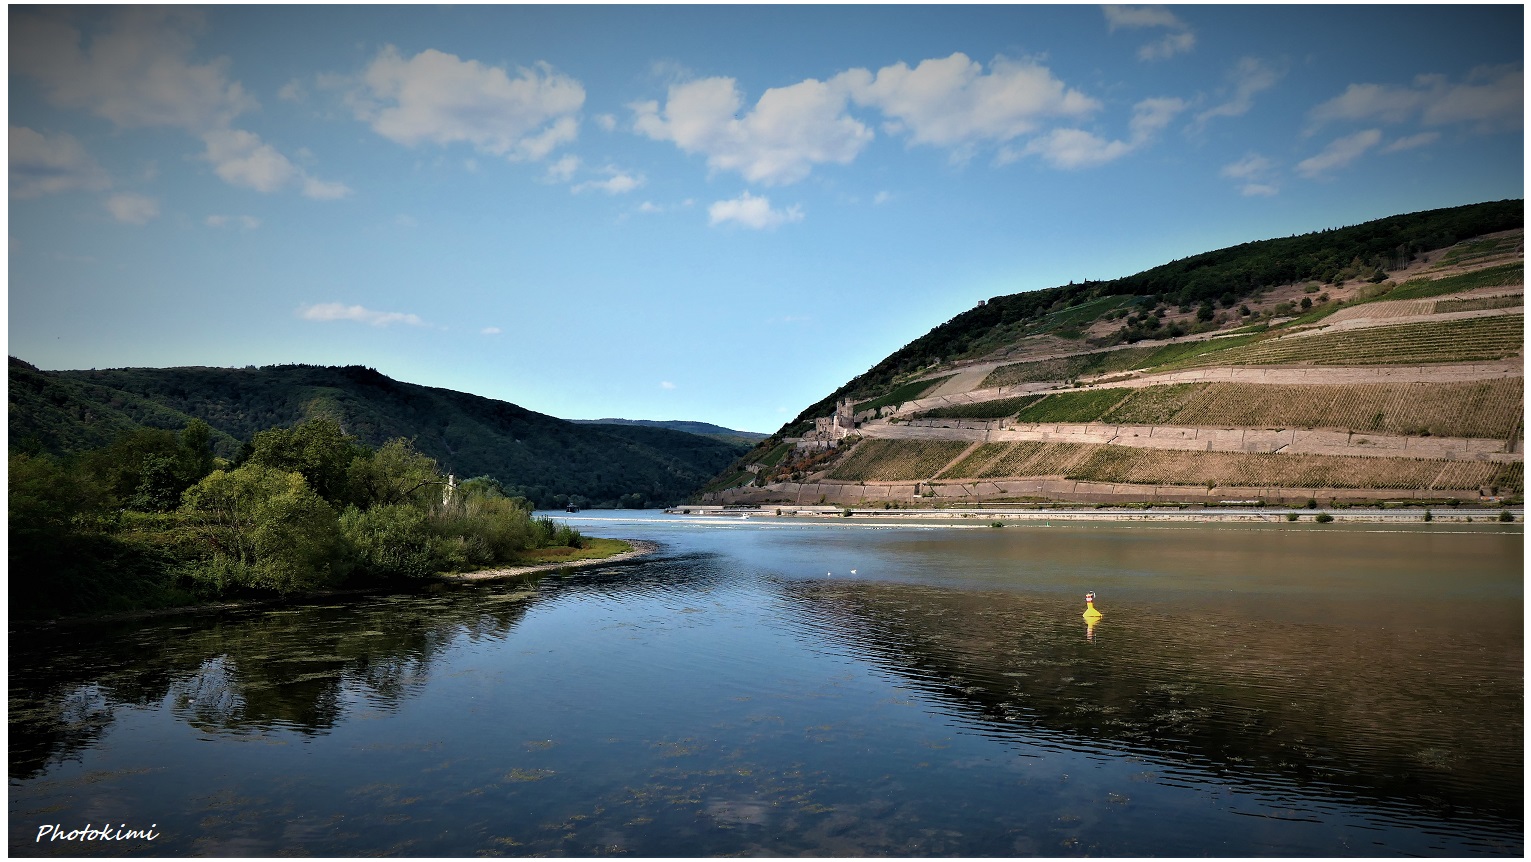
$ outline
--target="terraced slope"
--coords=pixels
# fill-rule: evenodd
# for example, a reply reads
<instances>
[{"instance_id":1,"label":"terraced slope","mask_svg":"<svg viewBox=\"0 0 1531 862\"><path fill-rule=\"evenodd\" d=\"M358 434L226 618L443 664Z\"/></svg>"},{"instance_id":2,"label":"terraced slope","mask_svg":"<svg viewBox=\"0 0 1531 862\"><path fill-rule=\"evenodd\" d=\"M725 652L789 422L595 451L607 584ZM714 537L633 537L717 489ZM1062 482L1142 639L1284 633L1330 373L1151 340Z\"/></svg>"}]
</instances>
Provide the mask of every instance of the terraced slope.
<instances>
[{"instance_id":1,"label":"terraced slope","mask_svg":"<svg viewBox=\"0 0 1531 862\"><path fill-rule=\"evenodd\" d=\"M1291 336L1232 347L1160 365L1159 370L1227 365L1352 365L1484 362L1516 356L1523 346L1524 315L1506 314L1487 317L1403 324L1305 336Z\"/></svg>"},{"instance_id":2,"label":"terraced slope","mask_svg":"<svg viewBox=\"0 0 1531 862\"><path fill-rule=\"evenodd\" d=\"M1257 499L1269 500L1422 498L1493 499L1523 494L1523 251L1521 231L1513 229L1419 256L1384 284L1292 285L1268 301L1261 325L1136 343L1091 346L1049 335L997 349L991 358L936 366L894 388L877 413L860 414L859 434L806 463L789 453L749 482L715 496L718 502L766 501L859 503L934 498L953 501L1040 499L1103 501ZM1103 302L1104 319L1118 319L1128 304ZM1309 313L1280 319L1275 312L1304 310L1297 299L1308 299Z\"/></svg>"}]
</instances>

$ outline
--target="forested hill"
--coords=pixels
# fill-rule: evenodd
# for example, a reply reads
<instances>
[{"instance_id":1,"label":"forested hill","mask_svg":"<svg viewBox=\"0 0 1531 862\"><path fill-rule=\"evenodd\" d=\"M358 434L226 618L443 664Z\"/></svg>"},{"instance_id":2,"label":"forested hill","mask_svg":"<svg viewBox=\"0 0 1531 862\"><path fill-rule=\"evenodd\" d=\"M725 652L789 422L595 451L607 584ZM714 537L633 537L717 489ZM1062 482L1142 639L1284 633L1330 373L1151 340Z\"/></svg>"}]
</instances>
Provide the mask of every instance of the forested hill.
<instances>
[{"instance_id":1,"label":"forested hill","mask_svg":"<svg viewBox=\"0 0 1531 862\"><path fill-rule=\"evenodd\" d=\"M1088 325L1137 301L1182 308L1228 309L1269 288L1305 281L1334 284L1356 279L1381 281L1421 252L1444 248L1471 237L1523 227L1524 201L1506 200L1394 216L1357 225L1247 243L1176 260L1133 275L1105 281L1090 281L992 298L930 330L804 410L775 435L799 434L811 429L811 419L831 414L839 397L862 399L884 394L896 378L933 365L981 356L1031 335L1049 334L1076 340ZM1080 350L1107 345L1081 343Z\"/></svg>"},{"instance_id":2,"label":"forested hill","mask_svg":"<svg viewBox=\"0 0 1531 862\"><path fill-rule=\"evenodd\" d=\"M590 420L569 420L581 424L600 424L623 425L664 428L691 433L730 439L751 446L768 437L765 433L741 431L703 422L680 420L638 420L615 418L603 418Z\"/></svg>"},{"instance_id":3,"label":"forested hill","mask_svg":"<svg viewBox=\"0 0 1531 862\"><path fill-rule=\"evenodd\" d=\"M194 417L211 425L217 454L231 459L256 432L319 417L337 420L347 432L373 447L398 436L412 439L417 449L460 478L488 475L542 507L561 505L567 497L587 505L663 505L684 499L749 447L736 441L643 425L580 425L503 402L455 391L399 382L369 368L290 365L237 369L201 367L44 372L12 356L9 365L9 443L11 450L65 455L107 445L123 433L142 427L180 429Z\"/></svg>"}]
</instances>

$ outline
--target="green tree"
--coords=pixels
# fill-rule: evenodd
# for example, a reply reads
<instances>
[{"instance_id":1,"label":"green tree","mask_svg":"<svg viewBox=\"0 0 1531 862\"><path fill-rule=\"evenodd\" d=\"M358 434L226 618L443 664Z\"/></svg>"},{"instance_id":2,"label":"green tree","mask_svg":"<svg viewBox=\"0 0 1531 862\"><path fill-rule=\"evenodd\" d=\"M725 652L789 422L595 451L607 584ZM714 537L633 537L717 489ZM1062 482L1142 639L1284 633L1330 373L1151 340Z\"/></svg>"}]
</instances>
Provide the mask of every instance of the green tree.
<instances>
[{"instance_id":1,"label":"green tree","mask_svg":"<svg viewBox=\"0 0 1531 862\"><path fill-rule=\"evenodd\" d=\"M459 492L469 497L477 497L489 499L508 498L512 496L497 479L487 475L474 477L459 484Z\"/></svg>"},{"instance_id":2,"label":"green tree","mask_svg":"<svg viewBox=\"0 0 1531 862\"><path fill-rule=\"evenodd\" d=\"M423 505L432 497L440 494L440 487L445 484L434 460L416 451L411 442L401 437L389 441L373 453L362 452L353 457L347 468L347 478L352 500L363 508L412 502Z\"/></svg>"},{"instance_id":3,"label":"green tree","mask_svg":"<svg viewBox=\"0 0 1531 862\"><path fill-rule=\"evenodd\" d=\"M119 518L116 501L85 471L51 457L12 454L8 466L8 546L10 611L15 618L47 618L65 614L97 613L185 601L187 597L173 588L173 578L166 574L164 557L155 548L124 542L115 534Z\"/></svg>"},{"instance_id":4,"label":"green tree","mask_svg":"<svg viewBox=\"0 0 1531 862\"><path fill-rule=\"evenodd\" d=\"M289 428L274 428L254 434L247 464L279 471L298 472L316 494L331 504L343 504L351 499L348 468L357 456L365 454L365 447L343 431L337 421L326 419L312 419Z\"/></svg>"},{"instance_id":5,"label":"green tree","mask_svg":"<svg viewBox=\"0 0 1531 862\"><path fill-rule=\"evenodd\" d=\"M103 490L80 471L69 469L51 455L10 454L7 479L9 540L14 553L18 542L57 540L74 529L77 519L84 515L105 509L110 501Z\"/></svg>"},{"instance_id":6,"label":"green tree","mask_svg":"<svg viewBox=\"0 0 1531 862\"><path fill-rule=\"evenodd\" d=\"M183 456L194 475L193 481L197 481L212 472L215 466L215 459L213 445L213 429L205 422L199 419L192 419L181 432L180 441Z\"/></svg>"},{"instance_id":7,"label":"green tree","mask_svg":"<svg viewBox=\"0 0 1531 862\"><path fill-rule=\"evenodd\" d=\"M178 505L181 493L212 470L211 428L199 420L192 420L180 434L164 429L140 428L122 435L106 448L85 454L79 461L80 469L120 506L141 511L170 511Z\"/></svg>"},{"instance_id":8,"label":"green tree","mask_svg":"<svg viewBox=\"0 0 1531 862\"><path fill-rule=\"evenodd\" d=\"M285 593L330 585L346 573L338 520L332 507L309 487L301 474L249 464L232 471L216 470L184 493L182 512L199 532L209 557L193 574L220 587L239 586L270 589Z\"/></svg>"},{"instance_id":9,"label":"green tree","mask_svg":"<svg viewBox=\"0 0 1531 862\"><path fill-rule=\"evenodd\" d=\"M340 520L340 528L353 553L356 564L366 575L376 577L426 577L443 568L444 562L438 552L438 538L422 508L406 504L386 504L374 506L364 511L354 506L348 508Z\"/></svg>"}]
</instances>

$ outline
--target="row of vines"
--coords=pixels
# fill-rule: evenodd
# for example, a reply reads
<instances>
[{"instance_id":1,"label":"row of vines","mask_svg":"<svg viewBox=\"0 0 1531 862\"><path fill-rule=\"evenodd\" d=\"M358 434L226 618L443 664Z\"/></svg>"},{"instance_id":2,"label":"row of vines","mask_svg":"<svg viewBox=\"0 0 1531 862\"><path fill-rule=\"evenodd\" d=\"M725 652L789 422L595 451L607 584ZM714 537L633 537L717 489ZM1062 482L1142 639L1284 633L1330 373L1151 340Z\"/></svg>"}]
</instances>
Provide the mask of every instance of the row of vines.
<instances>
[{"instance_id":1,"label":"row of vines","mask_svg":"<svg viewBox=\"0 0 1531 862\"><path fill-rule=\"evenodd\" d=\"M1517 377L1486 381L1450 383L1384 383L1296 385L1219 382L1163 385L1136 389L1106 388L1037 395L950 407L922 414L934 418L995 418L1010 416L1020 423L1094 423L1226 427L1331 429L1384 434L1505 439L1516 433L1523 411L1523 380Z\"/></svg>"},{"instance_id":2,"label":"row of vines","mask_svg":"<svg viewBox=\"0 0 1531 862\"><path fill-rule=\"evenodd\" d=\"M1154 485L1412 490L1470 490L1491 486L1509 494L1523 491L1523 466L1519 463L1431 459L1256 453L1234 453L1149 449L1106 445L1032 441L984 444L974 447L960 441L876 439L862 442L828 477L839 481L924 481L936 476L943 480L994 479L1057 476L1078 481Z\"/></svg>"}]
</instances>

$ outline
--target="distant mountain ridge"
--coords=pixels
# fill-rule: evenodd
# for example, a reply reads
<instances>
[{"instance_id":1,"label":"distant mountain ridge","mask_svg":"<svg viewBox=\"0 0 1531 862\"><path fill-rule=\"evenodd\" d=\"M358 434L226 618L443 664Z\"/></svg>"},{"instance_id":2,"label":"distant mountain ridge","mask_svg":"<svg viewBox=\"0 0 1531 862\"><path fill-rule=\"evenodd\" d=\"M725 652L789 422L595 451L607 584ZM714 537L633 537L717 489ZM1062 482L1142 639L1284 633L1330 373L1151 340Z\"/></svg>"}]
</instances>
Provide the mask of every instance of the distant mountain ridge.
<instances>
[{"instance_id":1,"label":"distant mountain ridge","mask_svg":"<svg viewBox=\"0 0 1531 862\"><path fill-rule=\"evenodd\" d=\"M9 445L11 450L69 454L106 445L122 433L141 427L179 429L194 417L212 425L217 454L232 458L257 431L316 418L333 418L350 434L373 447L395 437L412 438L418 449L461 478L488 475L541 506L561 506L569 497L589 506L663 505L684 499L749 447L749 443L663 428L638 425L574 423L476 395L396 381L370 368L287 365L237 369L202 367L44 371L12 356L9 363Z\"/></svg>"},{"instance_id":2,"label":"distant mountain ridge","mask_svg":"<svg viewBox=\"0 0 1531 862\"><path fill-rule=\"evenodd\" d=\"M740 431L705 422L681 420L638 420L615 418L602 418L600 419L575 419L570 421L581 424L601 424L628 425L663 428L695 434L735 439L752 444L771 436L767 433Z\"/></svg>"}]
</instances>

